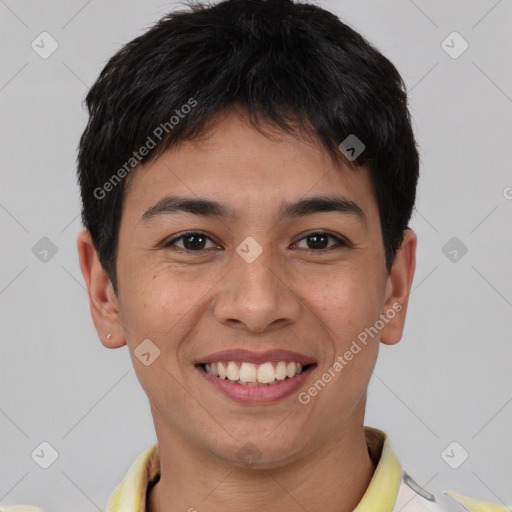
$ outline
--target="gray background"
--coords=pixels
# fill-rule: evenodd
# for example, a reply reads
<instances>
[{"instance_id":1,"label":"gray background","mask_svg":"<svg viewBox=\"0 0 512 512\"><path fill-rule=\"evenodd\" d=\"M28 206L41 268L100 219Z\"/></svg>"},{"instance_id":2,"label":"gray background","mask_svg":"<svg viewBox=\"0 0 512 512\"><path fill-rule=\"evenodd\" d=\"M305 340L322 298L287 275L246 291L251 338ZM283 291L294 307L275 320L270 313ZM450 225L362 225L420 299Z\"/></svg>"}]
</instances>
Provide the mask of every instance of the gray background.
<instances>
[{"instance_id":1,"label":"gray background","mask_svg":"<svg viewBox=\"0 0 512 512\"><path fill-rule=\"evenodd\" d=\"M512 139L511 0L451 1L436 0L352 1L332 0L321 3L359 31L393 61L406 81L422 162L417 209L411 224L419 236L417 267L404 339L396 346L383 346L370 386L366 424L385 430L400 461L419 484L432 492L454 490L499 503L512 505L512 340L509 332L512 309L512 194L511 151ZM137 456L156 440L147 400L133 372L127 349L107 350L99 342L89 314L87 295L78 263L76 237L81 228L75 170L76 147L87 118L80 102L108 58L124 43L138 35L178 3L157 1L30 1L0 0L2 66L0 71L1 145L0 221L4 242L1 246L0 306L2 346L0 364L0 504L32 503L48 511L103 510L109 496ZM45 471L30 456L44 440L58 451L58 459ZM43 60L30 46L46 30L60 45L52 55ZM32 249L43 236L51 240L58 251L42 262ZM455 59L444 50L459 53L463 41L452 37L441 43L455 30L469 43L469 48ZM459 247L442 248L454 236ZM469 250L462 257L461 243ZM465 449L470 455L461 465ZM455 440L455 449L444 450Z\"/></svg>"}]
</instances>

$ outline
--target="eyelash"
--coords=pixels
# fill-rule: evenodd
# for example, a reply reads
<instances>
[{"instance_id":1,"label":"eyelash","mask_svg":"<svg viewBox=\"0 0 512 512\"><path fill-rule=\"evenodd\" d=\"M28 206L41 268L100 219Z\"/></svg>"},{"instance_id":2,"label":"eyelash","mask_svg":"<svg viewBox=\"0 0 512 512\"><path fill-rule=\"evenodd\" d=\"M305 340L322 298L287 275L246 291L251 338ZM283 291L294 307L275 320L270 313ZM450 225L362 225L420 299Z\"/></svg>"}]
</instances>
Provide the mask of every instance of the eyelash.
<instances>
[{"instance_id":1,"label":"eyelash","mask_svg":"<svg viewBox=\"0 0 512 512\"><path fill-rule=\"evenodd\" d=\"M316 235L326 236L337 241L339 248L346 247L350 247L350 244L345 240L326 231L313 231L302 237L297 243L301 242L303 240ZM186 232L164 244L163 248L167 248L173 246L176 242L193 235L197 235L202 236L213 242L209 236L202 232L198 231L189 231L191 232ZM333 249L333 247L325 249L302 249L310 253L324 253ZM183 252L192 253L202 253L208 249L190 250L179 247L177 248Z\"/></svg>"}]
</instances>

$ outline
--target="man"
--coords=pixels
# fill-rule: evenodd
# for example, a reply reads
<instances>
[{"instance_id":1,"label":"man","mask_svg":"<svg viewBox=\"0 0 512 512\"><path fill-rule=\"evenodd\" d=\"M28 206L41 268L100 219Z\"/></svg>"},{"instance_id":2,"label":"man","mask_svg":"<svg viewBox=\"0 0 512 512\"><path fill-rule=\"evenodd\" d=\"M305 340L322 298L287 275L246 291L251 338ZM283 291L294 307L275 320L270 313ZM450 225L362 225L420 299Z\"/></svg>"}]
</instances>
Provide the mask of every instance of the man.
<instances>
[{"instance_id":1,"label":"man","mask_svg":"<svg viewBox=\"0 0 512 512\"><path fill-rule=\"evenodd\" d=\"M400 342L415 268L416 236L407 226L414 205L419 164L403 83L395 67L363 38L330 13L315 6L284 0L227 0L212 6L197 5L186 11L171 13L112 57L87 96L90 120L80 142L78 165L85 229L78 238L79 261L89 293L92 318L103 344L111 349L128 345L137 376L150 402L158 442L140 456L109 500L108 511L200 511L383 511L508 510L503 507L455 493L435 497L417 485L399 464L383 431L364 426L367 390L380 345Z\"/></svg>"}]
</instances>

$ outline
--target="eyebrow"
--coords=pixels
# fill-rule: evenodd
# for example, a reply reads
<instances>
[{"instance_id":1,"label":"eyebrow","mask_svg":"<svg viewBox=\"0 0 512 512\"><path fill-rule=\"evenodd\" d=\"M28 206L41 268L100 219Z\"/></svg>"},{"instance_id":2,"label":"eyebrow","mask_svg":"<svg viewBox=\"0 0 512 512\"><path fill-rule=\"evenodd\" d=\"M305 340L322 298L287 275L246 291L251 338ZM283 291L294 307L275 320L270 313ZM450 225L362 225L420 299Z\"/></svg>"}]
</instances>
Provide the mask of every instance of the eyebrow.
<instances>
[{"instance_id":1,"label":"eyebrow","mask_svg":"<svg viewBox=\"0 0 512 512\"><path fill-rule=\"evenodd\" d=\"M229 206L206 198L194 198L179 196L165 196L154 205L145 211L140 220L145 224L157 216L175 214L184 212L205 217L215 217L232 220L238 218L235 210ZM286 202L281 205L278 211L277 217L279 221L292 218L296 218L320 212L337 212L354 216L367 225L367 218L362 208L353 201L343 196L316 196L302 199L292 203Z\"/></svg>"}]
</instances>

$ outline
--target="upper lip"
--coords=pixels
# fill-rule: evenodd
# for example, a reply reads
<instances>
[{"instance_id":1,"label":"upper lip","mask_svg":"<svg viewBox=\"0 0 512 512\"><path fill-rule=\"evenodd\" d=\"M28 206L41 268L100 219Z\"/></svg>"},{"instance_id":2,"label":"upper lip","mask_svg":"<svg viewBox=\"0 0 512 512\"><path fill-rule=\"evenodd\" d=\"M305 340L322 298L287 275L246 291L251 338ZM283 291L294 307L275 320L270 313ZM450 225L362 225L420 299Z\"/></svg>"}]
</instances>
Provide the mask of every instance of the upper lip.
<instances>
[{"instance_id":1,"label":"upper lip","mask_svg":"<svg viewBox=\"0 0 512 512\"><path fill-rule=\"evenodd\" d=\"M311 357L291 351L282 349L270 350L263 352L256 352L245 349L232 349L215 352L196 359L195 364L204 364L208 363L229 361L242 362L248 362L256 364L262 364L266 362L277 362L281 361L298 362L304 365L316 363L315 359Z\"/></svg>"}]
</instances>

